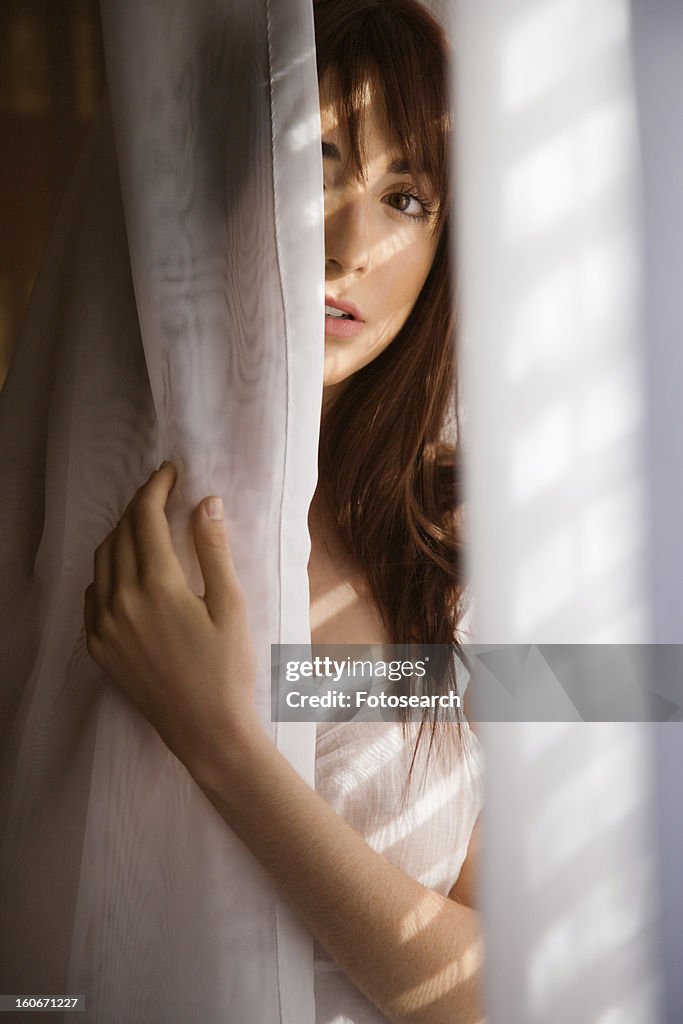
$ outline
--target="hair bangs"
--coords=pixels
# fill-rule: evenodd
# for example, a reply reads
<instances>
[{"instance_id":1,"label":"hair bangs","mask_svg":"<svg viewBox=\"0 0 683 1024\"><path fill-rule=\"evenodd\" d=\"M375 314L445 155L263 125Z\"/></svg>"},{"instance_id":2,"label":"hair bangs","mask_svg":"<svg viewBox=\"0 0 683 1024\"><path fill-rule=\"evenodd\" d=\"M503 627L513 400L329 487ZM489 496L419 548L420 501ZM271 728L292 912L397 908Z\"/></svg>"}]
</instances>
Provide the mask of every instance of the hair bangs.
<instances>
[{"instance_id":1,"label":"hair bangs","mask_svg":"<svg viewBox=\"0 0 683 1024\"><path fill-rule=\"evenodd\" d=\"M427 11L412 0L317 0L314 6L318 73L320 81L328 75L332 82L337 120L348 141L351 168L359 178L363 178L366 162L364 148L364 119L371 97L378 96L384 108L388 135L398 155L405 160L417 184L434 192L438 203L438 220L443 221L450 205L448 155L451 120L448 97L447 72L448 46L442 29Z\"/></svg>"}]
</instances>

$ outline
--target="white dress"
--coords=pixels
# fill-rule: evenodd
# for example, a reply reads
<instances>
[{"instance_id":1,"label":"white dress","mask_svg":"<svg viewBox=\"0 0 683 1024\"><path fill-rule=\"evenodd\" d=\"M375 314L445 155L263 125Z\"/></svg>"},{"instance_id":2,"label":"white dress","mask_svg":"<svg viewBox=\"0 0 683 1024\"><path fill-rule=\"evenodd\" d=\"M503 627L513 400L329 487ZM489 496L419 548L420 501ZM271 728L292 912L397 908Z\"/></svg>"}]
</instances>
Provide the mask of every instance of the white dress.
<instances>
[{"instance_id":1,"label":"white dress","mask_svg":"<svg viewBox=\"0 0 683 1024\"><path fill-rule=\"evenodd\" d=\"M315 789L334 810L360 832L371 847L420 883L446 896L458 879L475 822L483 802L484 774L483 750L475 734L465 725L463 757L458 757L456 750L450 758L433 753L427 773L423 775L429 736L423 742L413 770L413 780L402 803L417 724L410 725L411 733L406 741L400 723L346 723L326 722L317 724ZM315 962L316 1024L386 1024L386 1018L362 995L320 945L316 943Z\"/></svg>"}]
</instances>

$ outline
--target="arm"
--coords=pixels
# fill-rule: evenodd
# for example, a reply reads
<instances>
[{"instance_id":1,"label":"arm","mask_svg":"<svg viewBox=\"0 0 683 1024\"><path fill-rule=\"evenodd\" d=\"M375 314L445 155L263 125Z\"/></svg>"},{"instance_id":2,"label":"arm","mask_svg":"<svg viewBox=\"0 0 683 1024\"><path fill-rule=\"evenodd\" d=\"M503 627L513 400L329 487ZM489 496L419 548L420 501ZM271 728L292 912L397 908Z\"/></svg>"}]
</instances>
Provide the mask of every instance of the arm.
<instances>
[{"instance_id":1,"label":"arm","mask_svg":"<svg viewBox=\"0 0 683 1024\"><path fill-rule=\"evenodd\" d=\"M203 753L203 767L194 776L225 821L269 873L309 928L358 988L392 1021L419 1024L472 1024L483 1020L479 989L482 955L477 912L420 885L368 846L364 839L307 786L261 730L255 723L236 742Z\"/></svg>"},{"instance_id":2,"label":"arm","mask_svg":"<svg viewBox=\"0 0 683 1024\"><path fill-rule=\"evenodd\" d=\"M89 651L155 727L169 747L181 759L220 814L267 871L313 933L352 980L390 1021L419 1024L472 1024L484 1020L478 989L482 957L477 912L418 884L376 852L305 783L274 746L257 718L253 703L254 663L243 598L231 559L222 519L208 519L203 501L195 517L195 543L206 586L204 599L191 593L172 548L163 508L175 474L167 467L155 473L132 502L118 526L96 553L95 581L86 593L86 623Z\"/></svg>"}]
</instances>

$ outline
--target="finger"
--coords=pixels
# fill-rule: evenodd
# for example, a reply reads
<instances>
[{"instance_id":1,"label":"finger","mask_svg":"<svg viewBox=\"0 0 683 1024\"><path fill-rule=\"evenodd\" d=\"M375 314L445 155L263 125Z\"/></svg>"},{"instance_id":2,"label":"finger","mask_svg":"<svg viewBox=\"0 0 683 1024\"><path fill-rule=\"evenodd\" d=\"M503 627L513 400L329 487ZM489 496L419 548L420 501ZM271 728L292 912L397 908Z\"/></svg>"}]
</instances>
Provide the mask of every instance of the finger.
<instances>
[{"instance_id":1,"label":"finger","mask_svg":"<svg viewBox=\"0 0 683 1024\"><path fill-rule=\"evenodd\" d=\"M94 560L93 593L97 611L101 612L109 603L112 590L112 531L94 552Z\"/></svg>"},{"instance_id":2,"label":"finger","mask_svg":"<svg viewBox=\"0 0 683 1024\"><path fill-rule=\"evenodd\" d=\"M113 534L111 562L112 568L112 587L130 586L138 581L138 569L136 549L133 529L130 516L124 514Z\"/></svg>"},{"instance_id":3,"label":"finger","mask_svg":"<svg viewBox=\"0 0 683 1024\"><path fill-rule=\"evenodd\" d=\"M129 515L131 523L139 572L141 577L153 575L161 569L171 566L178 567L178 563L165 510L169 495L175 483L176 477L175 465L167 461L153 473L137 494Z\"/></svg>"},{"instance_id":4,"label":"finger","mask_svg":"<svg viewBox=\"0 0 683 1024\"><path fill-rule=\"evenodd\" d=\"M234 605L235 595L241 591L228 540L225 525L222 499L212 496L203 499L195 511L193 519L194 542L205 585L204 599L211 617L215 622L224 619Z\"/></svg>"},{"instance_id":5,"label":"finger","mask_svg":"<svg viewBox=\"0 0 683 1024\"><path fill-rule=\"evenodd\" d=\"M135 492L122 513L115 531L121 531L116 540L116 548L121 541L121 556L125 563L124 572L126 578L129 573L131 552L126 549L129 543L133 545L132 554L137 567L137 555L135 547L135 530L134 526L135 510L140 498L145 492L152 478L167 463L162 463L161 467L153 471L147 479Z\"/></svg>"}]
</instances>

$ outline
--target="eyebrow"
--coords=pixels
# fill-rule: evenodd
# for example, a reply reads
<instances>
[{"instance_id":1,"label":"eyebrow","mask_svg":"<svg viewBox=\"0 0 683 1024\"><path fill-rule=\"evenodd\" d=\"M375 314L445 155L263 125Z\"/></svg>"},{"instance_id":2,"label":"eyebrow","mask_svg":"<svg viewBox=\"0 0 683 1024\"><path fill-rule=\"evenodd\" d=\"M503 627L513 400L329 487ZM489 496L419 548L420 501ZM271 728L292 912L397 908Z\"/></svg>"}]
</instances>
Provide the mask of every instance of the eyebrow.
<instances>
[{"instance_id":1,"label":"eyebrow","mask_svg":"<svg viewBox=\"0 0 683 1024\"><path fill-rule=\"evenodd\" d=\"M406 175L411 173L407 162L404 158L400 158L393 161L388 167L387 174Z\"/></svg>"},{"instance_id":2,"label":"eyebrow","mask_svg":"<svg viewBox=\"0 0 683 1024\"><path fill-rule=\"evenodd\" d=\"M330 159L341 163L341 154L337 146L331 143L322 140L322 154L324 158Z\"/></svg>"},{"instance_id":3,"label":"eyebrow","mask_svg":"<svg viewBox=\"0 0 683 1024\"><path fill-rule=\"evenodd\" d=\"M408 163L404 158L397 158L391 162L387 169L387 174L406 175L411 173ZM341 163L342 159L341 153L338 147L331 142L322 141L322 155L324 159L329 159Z\"/></svg>"}]
</instances>

